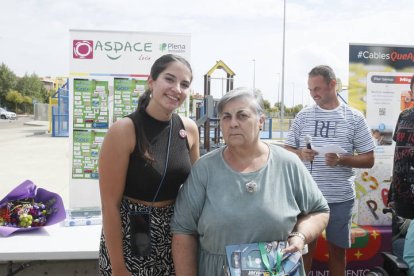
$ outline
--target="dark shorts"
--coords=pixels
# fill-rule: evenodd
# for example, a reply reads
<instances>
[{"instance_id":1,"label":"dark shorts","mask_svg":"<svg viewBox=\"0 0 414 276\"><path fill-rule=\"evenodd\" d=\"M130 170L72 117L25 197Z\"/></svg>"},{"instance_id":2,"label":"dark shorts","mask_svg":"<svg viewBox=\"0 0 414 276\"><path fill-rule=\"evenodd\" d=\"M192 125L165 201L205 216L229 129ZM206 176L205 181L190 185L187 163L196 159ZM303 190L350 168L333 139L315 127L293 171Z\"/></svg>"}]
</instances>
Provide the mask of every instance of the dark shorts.
<instances>
[{"instance_id":1,"label":"dark shorts","mask_svg":"<svg viewBox=\"0 0 414 276\"><path fill-rule=\"evenodd\" d=\"M326 229L326 237L329 242L334 244L342 248L351 248L351 235L352 213L355 199L343 202L339 203L332 203L328 204L330 209L330 216L327 228Z\"/></svg>"}]
</instances>

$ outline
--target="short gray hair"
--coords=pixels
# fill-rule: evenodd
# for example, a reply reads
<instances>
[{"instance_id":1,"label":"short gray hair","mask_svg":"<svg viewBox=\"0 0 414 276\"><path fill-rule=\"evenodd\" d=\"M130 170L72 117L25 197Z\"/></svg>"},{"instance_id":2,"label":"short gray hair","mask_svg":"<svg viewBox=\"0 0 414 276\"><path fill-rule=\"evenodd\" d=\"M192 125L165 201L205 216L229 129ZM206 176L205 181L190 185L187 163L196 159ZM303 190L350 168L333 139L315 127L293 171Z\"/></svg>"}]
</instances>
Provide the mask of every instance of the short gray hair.
<instances>
[{"instance_id":1,"label":"short gray hair","mask_svg":"<svg viewBox=\"0 0 414 276\"><path fill-rule=\"evenodd\" d=\"M320 65L315 67L309 72L308 76L311 77L322 76L327 84L329 84L332 80L336 80L336 76L333 70L330 66L326 65Z\"/></svg>"},{"instance_id":2,"label":"short gray hair","mask_svg":"<svg viewBox=\"0 0 414 276\"><path fill-rule=\"evenodd\" d=\"M262 94L260 90L254 88L238 87L226 93L219 101L217 107L218 115L220 116L221 115L226 104L232 101L237 99L244 98L249 99L251 103L251 105L258 115L262 115L264 113L263 102Z\"/></svg>"}]
</instances>

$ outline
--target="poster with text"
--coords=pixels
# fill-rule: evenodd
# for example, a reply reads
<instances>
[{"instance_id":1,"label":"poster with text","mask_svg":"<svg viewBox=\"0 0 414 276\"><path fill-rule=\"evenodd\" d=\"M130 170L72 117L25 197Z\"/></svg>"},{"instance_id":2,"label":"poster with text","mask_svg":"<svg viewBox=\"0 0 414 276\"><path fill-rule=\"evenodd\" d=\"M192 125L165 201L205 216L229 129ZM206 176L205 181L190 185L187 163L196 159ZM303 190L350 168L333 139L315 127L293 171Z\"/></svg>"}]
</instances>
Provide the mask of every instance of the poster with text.
<instances>
[{"instance_id":1,"label":"poster with text","mask_svg":"<svg viewBox=\"0 0 414 276\"><path fill-rule=\"evenodd\" d=\"M113 123L120 119L133 112L134 112L137 107L139 98L145 91L147 83L147 80L142 80L122 78L114 78L114 90L113 113Z\"/></svg>"},{"instance_id":2,"label":"poster with text","mask_svg":"<svg viewBox=\"0 0 414 276\"><path fill-rule=\"evenodd\" d=\"M190 61L191 55L191 36L187 34L144 32L93 30L70 30L69 55L70 59L69 64L69 114L69 134L71 149L71 158L69 198L70 209L87 208L93 208L100 209L98 158L100 147L106 133L114 122L135 111L140 96L145 90L151 67L156 60L163 55L168 54L179 55ZM178 112L187 116L189 107L188 100Z\"/></svg>"},{"instance_id":3,"label":"poster with text","mask_svg":"<svg viewBox=\"0 0 414 276\"><path fill-rule=\"evenodd\" d=\"M102 132L82 130L75 130L73 133L73 156L72 177L75 179L98 179L98 165L99 151L101 147L106 132Z\"/></svg>"},{"instance_id":4,"label":"poster with text","mask_svg":"<svg viewBox=\"0 0 414 276\"><path fill-rule=\"evenodd\" d=\"M108 103L108 82L86 79L74 79L74 85L73 92L74 96L73 107L73 129L107 129L109 124Z\"/></svg>"},{"instance_id":5,"label":"poster with text","mask_svg":"<svg viewBox=\"0 0 414 276\"><path fill-rule=\"evenodd\" d=\"M405 100L411 78L414 73L414 46L379 45L373 44L349 44L349 80L348 103L364 113L376 145L375 152L375 163L372 169L358 169L355 184L357 195L358 214L355 221L360 225L390 225L391 221L390 216L382 214L382 209L386 206L389 187L391 181L395 143L393 142L392 137L399 114L406 105L412 103Z\"/></svg>"}]
</instances>

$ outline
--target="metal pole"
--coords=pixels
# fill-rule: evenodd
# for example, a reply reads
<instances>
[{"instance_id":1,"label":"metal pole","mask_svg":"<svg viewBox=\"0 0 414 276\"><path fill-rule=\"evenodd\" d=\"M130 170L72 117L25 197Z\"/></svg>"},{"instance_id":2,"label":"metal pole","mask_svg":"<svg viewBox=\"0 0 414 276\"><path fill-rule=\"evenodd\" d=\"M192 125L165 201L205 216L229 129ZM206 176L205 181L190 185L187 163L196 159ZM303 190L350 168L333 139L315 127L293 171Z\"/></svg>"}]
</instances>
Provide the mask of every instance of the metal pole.
<instances>
[{"instance_id":1,"label":"metal pole","mask_svg":"<svg viewBox=\"0 0 414 276\"><path fill-rule=\"evenodd\" d=\"M277 73L278 77L277 90L277 103L280 103L280 73Z\"/></svg>"},{"instance_id":2,"label":"metal pole","mask_svg":"<svg viewBox=\"0 0 414 276\"><path fill-rule=\"evenodd\" d=\"M286 8L286 0L283 0L283 36L282 43L283 41L282 52L282 81L281 88L282 86L281 97L281 107L280 126L280 137L282 140L283 136L283 132L284 112L284 80L285 52L285 28Z\"/></svg>"},{"instance_id":3,"label":"metal pole","mask_svg":"<svg viewBox=\"0 0 414 276\"><path fill-rule=\"evenodd\" d=\"M255 89L255 59L251 60L253 61L253 89Z\"/></svg>"}]
</instances>

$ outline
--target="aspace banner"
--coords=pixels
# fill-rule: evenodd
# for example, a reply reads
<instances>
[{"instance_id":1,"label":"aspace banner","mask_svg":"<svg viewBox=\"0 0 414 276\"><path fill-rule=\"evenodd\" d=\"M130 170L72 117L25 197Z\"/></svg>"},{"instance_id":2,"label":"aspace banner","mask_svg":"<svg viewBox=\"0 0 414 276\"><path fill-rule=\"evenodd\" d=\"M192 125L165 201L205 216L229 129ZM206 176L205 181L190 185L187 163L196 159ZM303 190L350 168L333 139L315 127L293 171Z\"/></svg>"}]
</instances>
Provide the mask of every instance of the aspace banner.
<instances>
[{"instance_id":1,"label":"aspace banner","mask_svg":"<svg viewBox=\"0 0 414 276\"><path fill-rule=\"evenodd\" d=\"M139 98L145 91L151 67L155 60L165 54L174 54L182 56L189 61L191 55L190 48L191 36L186 34L112 31L70 30L70 40L69 44L70 60L69 98L70 106L69 132L71 148L71 157L69 201L71 209L86 208L100 208L100 202L98 184L99 175L98 170L98 162L99 152L105 135L111 124L131 113L136 109ZM177 112L188 117L189 103L189 98Z\"/></svg>"},{"instance_id":2,"label":"aspace banner","mask_svg":"<svg viewBox=\"0 0 414 276\"><path fill-rule=\"evenodd\" d=\"M110 31L71 30L70 49L70 72L111 74L137 74L148 73L154 61L162 55L170 53L180 55L190 60L190 36L186 34L158 33Z\"/></svg>"}]
</instances>

